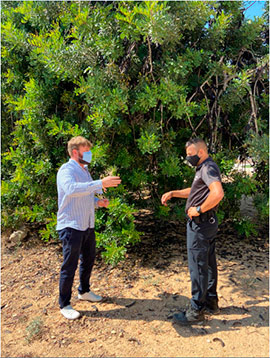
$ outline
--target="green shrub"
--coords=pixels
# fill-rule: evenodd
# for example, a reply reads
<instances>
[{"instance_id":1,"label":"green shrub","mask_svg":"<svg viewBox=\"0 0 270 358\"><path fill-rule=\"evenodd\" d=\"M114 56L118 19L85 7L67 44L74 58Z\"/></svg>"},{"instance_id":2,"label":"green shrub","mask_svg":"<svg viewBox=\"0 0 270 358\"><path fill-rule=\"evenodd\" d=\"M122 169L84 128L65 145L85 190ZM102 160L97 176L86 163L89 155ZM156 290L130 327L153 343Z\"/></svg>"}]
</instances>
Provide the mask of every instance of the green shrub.
<instances>
[{"instance_id":1,"label":"green shrub","mask_svg":"<svg viewBox=\"0 0 270 358\"><path fill-rule=\"evenodd\" d=\"M255 236L255 238L258 234L255 223L254 223L250 217L239 217L237 218L233 218L234 226L239 234L247 238L251 237L249 236Z\"/></svg>"},{"instance_id":2,"label":"green shrub","mask_svg":"<svg viewBox=\"0 0 270 358\"><path fill-rule=\"evenodd\" d=\"M41 338L42 335L43 325L41 318L42 317L37 317L30 322L26 329L27 333L26 339L28 343L32 342L34 340Z\"/></svg>"},{"instance_id":3,"label":"green shrub","mask_svg":"<svg viewBox=\"0 0 270 358\"><path fill-rule=\"evenodd\" d=\"M98 209L96 213L96 237L97 247L103 247L102 257L104 258L106 262L112 265L116 265L120 260L124 259L127 246L132 245L139 241L141 233L136 230L133 215L135 212L134 207L126 204L121 198L111 198L108 209Z\"/></svg>"},{"instance_id":4,"label":"green shrub","mask_svg":"<svg viewBox=\"0 0 270 358\"><path fill-rule=\"evenodd\" d=\"M5 1L1 3L2 105L2 228L15 228L25 224L38 226L40 237L46 241L57 238L54 226L57 207L56 174L61 165L67 161L66 144L72 136L83 135L93 142L93 160L90 171L94 180L106 174L112 169L121 176L123 185L120 191L112 191L111 208L97 213L98 244L104 251L107 261L116 262L125 256L125 249L139 238L134 225L133 212L148 205L161 217L169 217L168 209L160 208L160 196L167 191L190 186L195 172L185 164L185 143L192 136L199 135L208 142L210 151L214 152L224 175L230 175L234 160L241 154L257 157L255 182L235 174L225 185L225 197L220 206L220 217L234 217L239 210L241 196L264 191L268 183L267 160L261 160L260 146L263 142L264 159L266 152L268 125L268 53L266 16L247 22L242 16L242 2L194 2L190 1L92 2ZM181 204L174 214L178 219L184 218ZM250 90L256 109L256 116L251 105ZM145 193L151 198L144 201ZM269 13L266 3L265 16Z\"/></svg>"},{"instance_id":5,"label":"green shrub","mask_svg":"<svg viewBox=\"0 0 270 358\"><path fill-rule=\"evenodd\" d=\"M267 191L264 193L256 193L253 199L253 203L256 209L257 209L259 222L267 224L269 220L269 192Z\"/></svg>"}]
</instances>

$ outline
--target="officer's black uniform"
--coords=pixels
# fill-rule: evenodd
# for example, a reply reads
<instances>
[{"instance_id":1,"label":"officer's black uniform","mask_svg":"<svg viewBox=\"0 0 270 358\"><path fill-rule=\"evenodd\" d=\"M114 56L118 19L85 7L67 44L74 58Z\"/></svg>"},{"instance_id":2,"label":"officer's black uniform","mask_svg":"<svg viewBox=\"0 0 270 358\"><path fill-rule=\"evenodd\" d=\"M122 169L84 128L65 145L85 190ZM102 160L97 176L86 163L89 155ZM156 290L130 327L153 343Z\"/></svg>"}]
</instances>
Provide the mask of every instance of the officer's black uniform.
<instances>
[{"instance_id":1,"label":"officer's black uniform","mask_svg":"<svg viewBox=\"0 0 270 358\"><path fill-rule=\"evenodd\" d=\"M209 211L201 214L191 220L189 218L187 225L187 239L188 261L190 274L192 285L192 291L191 306L196 310L200 311L205 308L206 302L217 298L217 268L215 252L215 237L218 227L216 212L217 206ZM209 186L212 182L221 181L220 171L216 163L209 157L196 168L196 173L186 205L186 213L190 207L195 207L199 206L205 201L209 194Z\"/></svg>"}]
</instances>

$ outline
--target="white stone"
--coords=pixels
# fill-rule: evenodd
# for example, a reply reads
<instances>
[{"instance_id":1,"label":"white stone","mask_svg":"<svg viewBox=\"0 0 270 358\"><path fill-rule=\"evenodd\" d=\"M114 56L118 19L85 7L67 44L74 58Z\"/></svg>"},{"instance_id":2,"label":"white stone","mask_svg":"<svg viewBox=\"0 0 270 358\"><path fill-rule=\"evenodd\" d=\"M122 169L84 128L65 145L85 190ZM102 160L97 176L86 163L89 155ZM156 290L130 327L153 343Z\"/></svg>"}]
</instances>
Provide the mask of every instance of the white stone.
<instances>
[{"instance_id":1,"label":"white stone","mask_svg":"<svg viewBox=\"0 0 270 358\"><path fill-rule=\"evenodd\" d=\"M9 240L13 242L16 241L14 242L19 242L23 240L27 235L27 231L19 230L14 232L10 235Z\"/></svg>"}]
</instances>

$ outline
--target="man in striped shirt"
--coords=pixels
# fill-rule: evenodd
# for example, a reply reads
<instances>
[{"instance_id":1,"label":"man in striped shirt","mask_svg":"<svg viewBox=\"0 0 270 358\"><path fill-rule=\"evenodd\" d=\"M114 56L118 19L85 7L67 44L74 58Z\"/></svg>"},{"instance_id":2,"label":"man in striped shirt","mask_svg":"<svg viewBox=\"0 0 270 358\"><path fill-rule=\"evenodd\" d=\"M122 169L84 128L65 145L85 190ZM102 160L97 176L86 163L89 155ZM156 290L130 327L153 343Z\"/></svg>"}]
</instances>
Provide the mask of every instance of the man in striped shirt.
<instances>
[{"instance_id":1,"label":"man in striped shirt","mask_svg":"<svg viewBox=\"0 0 270 358\"><path fill-rule=\"evenodd\" d=\"M93 180L88 170L87 165L91 162L92 154L90 150L92 145L88 140L80 136L71 139L68 143L68 151L70 158L68 162L62 165L57 174L58 205L57 220L57 230L63 245L63 262L60 273L59 294L59 300L60 310L64 317L71 319L75 319L79 317L80 313L72 308L70 304L71 295L75 272L77 268L79 259L80 259L80 266L79 271L80 281L78 299L94 302L102 301L102 298L90 291L90 278L95 258L95 251L96 247L94 227L94 209L100 207L107 207L109 203L109 199L98 199L94 194L101 194L103 189L117 186L122 182L119 177L108 176L101 180Z\"/></svg>"}]
</instances>

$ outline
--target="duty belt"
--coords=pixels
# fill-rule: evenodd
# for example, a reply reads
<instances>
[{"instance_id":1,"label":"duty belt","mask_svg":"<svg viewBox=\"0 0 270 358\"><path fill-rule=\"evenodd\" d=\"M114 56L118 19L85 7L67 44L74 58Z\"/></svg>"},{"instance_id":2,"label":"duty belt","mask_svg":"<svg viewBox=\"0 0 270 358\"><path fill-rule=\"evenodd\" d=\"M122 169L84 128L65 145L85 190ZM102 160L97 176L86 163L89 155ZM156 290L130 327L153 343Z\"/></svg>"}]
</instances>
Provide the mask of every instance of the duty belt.
<instances>
[{"instance_id":1,"label":"duty belt","mask_svg":"<svg viewBox=\"0 0 270 358\"><path fill-rule=\"evenodd\" d=\"M192 219L196 224L203 223L208 221L213 224L215 221L215 216L216 214L214 210L209 210L209 211L202 213L198 216L194 217L192 217Z\"/></svg>"}]
</instances>

